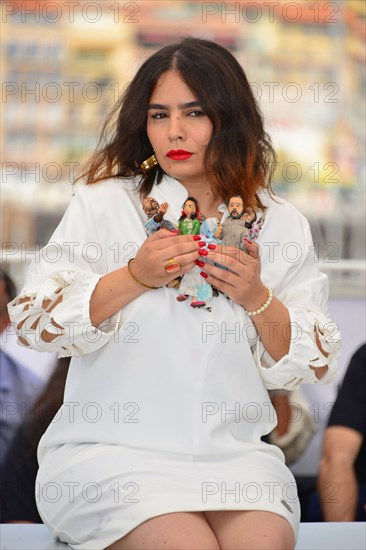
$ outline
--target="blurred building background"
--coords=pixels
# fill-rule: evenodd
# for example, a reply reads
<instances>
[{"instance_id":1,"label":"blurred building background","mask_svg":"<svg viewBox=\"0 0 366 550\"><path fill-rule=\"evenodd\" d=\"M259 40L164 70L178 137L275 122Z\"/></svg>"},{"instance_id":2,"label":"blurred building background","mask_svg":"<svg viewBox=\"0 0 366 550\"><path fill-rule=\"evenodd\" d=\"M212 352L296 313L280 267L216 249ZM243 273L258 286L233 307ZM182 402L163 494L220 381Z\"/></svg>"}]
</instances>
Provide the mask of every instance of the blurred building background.
<instances>
[{"instance_id":1,"label":"blurred building background","mask_svg":"<svg viewBox=\"0 0 366 550\"><path fill-rule=\"evenodd\" d=\"M115 1L35 2L2 1L2 49L1 200L2 262L21 288L26 268L35 251L47 242L73 194L73 181L95 146L105 118L142 61L161 46L187 35L213 40L230 49L243 65L265 117L266 127L279 154L274 187L280 195L294 203L309 219L322 270L330 277L330 311L334 320L339 323L344 340L341 361L342 373L354 349L365 339L365 87L365 3L361 0L324 0L207 2L196 1ZM324 402L334 400L335 384L318 406L323 412L321 423L329 409ZM311 463L300 464L300 474L316 468L318 444Z\"/></svg>"},{"instance_id":2,"label":"blurred building background","mask_svg":"<svg viewBox=\"0 0 366 550\"><path fill-rule=\"evenodd\" d=\"M26 252L46 243L65 209L73 193L72 182L96 144L104 120L141 61L162 45L189 34L214 40L230 49L243 65L265 116L267 129L273 139L278 154L275 187L279 194L289 199L310 219L317 253L332 277L332 292L338 296L361 295L364 289L365 227L365 46L365 4L361 0L277 2L243 0L234 2L203 2L192 0L169 2L164 1L108 2L60 2L11 1L2 3L2 119L1 132L2 240L3 258L11 263L13 275L20 284L24 273Z\"/></svg>"}]
</instances>

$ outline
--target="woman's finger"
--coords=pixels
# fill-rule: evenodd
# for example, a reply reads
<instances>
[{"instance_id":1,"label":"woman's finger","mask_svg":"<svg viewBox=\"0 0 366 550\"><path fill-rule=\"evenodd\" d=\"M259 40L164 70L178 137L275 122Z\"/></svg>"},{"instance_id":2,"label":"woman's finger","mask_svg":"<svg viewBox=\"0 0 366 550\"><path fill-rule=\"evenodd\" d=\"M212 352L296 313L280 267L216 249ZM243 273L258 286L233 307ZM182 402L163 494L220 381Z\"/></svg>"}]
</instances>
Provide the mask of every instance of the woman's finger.
<instances>
[{"instance_id":1,"label":"woman's finger","mask_svg":"<svg viewBox=\"0 0 366 550\"><path fill-rule=\"evenodd\" d=\"M217 280L224 281L228 284L234 286L238 283L238 275L230 266L230 271L224 268L229 266L220 267L207 262L206 261L203 265L199 265L202 269L205 272L209 275L213 277Z\"/></svg>"},{"instance_id":2,"label":"woman's finger","mask_svg":"<svg viewBox=\"0 0 366 550\"><path fill-rule=\"evenodd\" d=\"M234 252L230 250L227 254L224 250L214 251L212 252L210 251L207 257L209 260L225 267L232 271L236 271L242 267L240 266L248 266L258 261L258 260L247 253L239 249L234 249L233 248Z\"/></svg>"},{"instance_id":3,"label":"woman's finger","mask_svg":"<svg viewBox=\"0 0 366 550\"><path fill-rule=\"evenodd\" d=\"M199 246L197 241L189 240L178 239L174 239L168 240L167 238L164 242L167 246L158 249L159 256L163 256L163 259L168 259L172 257L182 256L186 254L195 253L198 259L199 254L198 254L201 249Z\"/></svg>"},{"instance_id":4,"label":"woman's finger","mask_svg":"<svg viewBox=\"0 0 366 550\"><path fill-rule=\"evenodd\" d=\"M191 248L193 250L200 247L196 244L200 241L200 237L196 235L181 235L178 233L171 231L161 229L146 240L143 244L150 244L154 243L155 250L163 250L167 248L176 246L180 247L185 245L187 249ZM161 237L158 238L154 236L158 233L164 232Z\"/></svg>"},{"instance_id":5,"label":"woman's finger","mask_svg":"<svg viewBox=\"0 0 366 550\"><path fill-rule=\"evenodd\" d=\"M149 254L141 249L133 261L134 265L133 268L136 272L136 275L144 280L150 280L152 285L161 286L169 282L174 274L175 277L183 275L195 266L195 260L199 259L198 248L187 250L187 243L182 243L182 246L174 246L164 249L164 251L158 250ZM177 248L181 250L182 254L178 252Z\"/></svg>"},{"instance_id":6,"label":"woman's finger","mask_svg":"<svg viewBox=\"0 0 366 550\"><path fill-rule=\"evenodd\" d=\"M245 238L244 237L244 241L246 246L247 253L250 254L248 255L254 259L258 259L259 257L259 248L258 244L249 240Z\"/></svg>"},{"instance_id":7,"label":"woman's finger","mask_svg":"<svg viewBox=\"0 0 366 550\"><path fill-rule=\"evenodd\" d=\"M237 262L239 262L245 265L246 264L252 260L252 256L248 252L244 251L237 247L218 246L215 251L217 255L216 256L215 261L219 263L226 264L229 258L231 258ZM221 257L221 261L216 259ZM211 253L210 256L211 259Z\"/></svg>"},{"instance_id":8,"label":"woman's finger","mask_svg":"<svg viewBox=\"0 0 366 550\"><path fill-rule=\"evenodd\" d=\"M227 296L232 297L232 296L235 291L235 286L226 280L225 281L221 279L210 273L209 272L208 274L206 270L201 272L201 276L203 276L204 280L208 283L215 287L218 290L226 294Z\"/></svg>"},{"instance_id":9,"label":"woman's finger","mask_svg":"<svg viewBox=\"0 0 366 550\"><path fill-rule=\"evenodd\" d=\"M177 255L177 254L173 256L163 260L161 264L162 266L162 270L164 270L166 265L170 261L180 264L180 268L176 270L179 275L185 273L191 269L196 265L195 262L199 255L195 252L191 253L186 253L182 255Z\"/></svg>"},{"instance_id":10,"label":"woman's finger","mask_svg":"<svg viewBox=\"0 0 366 550\"><path fill-rule=\"evenodd\" d=\"M168 230L164 228L162 228L157 231L147 238L151 241L155 241L169 237L178 236L180 232L178 231L180 230Z\"/></svg>"}]
</instances>

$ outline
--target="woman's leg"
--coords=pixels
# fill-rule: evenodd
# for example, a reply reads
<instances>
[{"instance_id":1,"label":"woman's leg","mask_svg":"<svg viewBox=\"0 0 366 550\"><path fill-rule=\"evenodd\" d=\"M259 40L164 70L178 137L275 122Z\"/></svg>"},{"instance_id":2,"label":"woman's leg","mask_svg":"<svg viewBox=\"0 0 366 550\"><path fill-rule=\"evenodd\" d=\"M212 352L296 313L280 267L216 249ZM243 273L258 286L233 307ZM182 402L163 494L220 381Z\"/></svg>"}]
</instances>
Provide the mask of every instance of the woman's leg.
<instances>
[{"instance_id":1,"label":"woman's leg","mask_svg":"<svg viewBox=\"0 0 366 550\"><path fill-rule=\"evenodd\" d=\"M151 550L172 549L176 550L180 549L189 550L219 550L220 548L216 538L203 513L201 512L181 512L161 515L147 520L107 548L106 550Z\"/></svg>"},{"instance_id":2,"label":"woman's leg","mask_svg":"<svg viewBox=\"0 0 366 550\"><path fill-rule=\"evenodd\" d=\"M270 512L262 511L208 511L204 513L218 541L219 547L223 550L240 550L244 549L257 550L263 550L267 549L274 550L293 550L295 545L295 539L293 530L289 522L279 515Z\"/></svg>"}]
</instances>

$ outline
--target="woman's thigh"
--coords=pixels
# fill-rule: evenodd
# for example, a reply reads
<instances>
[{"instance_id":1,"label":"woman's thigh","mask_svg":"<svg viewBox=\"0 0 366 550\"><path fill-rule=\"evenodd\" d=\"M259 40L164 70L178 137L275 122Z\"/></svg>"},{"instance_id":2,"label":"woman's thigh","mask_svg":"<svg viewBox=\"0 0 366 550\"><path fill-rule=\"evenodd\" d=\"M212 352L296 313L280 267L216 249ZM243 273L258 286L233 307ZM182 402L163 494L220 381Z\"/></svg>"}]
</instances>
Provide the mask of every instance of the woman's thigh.
<instances>
[{"instance_id":1,"label":"woman's thigh","mask_svg":"<svg viewBox=\"0 0 366 550\"><path fill-rule=\"evenodd\" d=\"M262 511L208 511L204 513L218 541L220 549L225 550L239 550L244 549L257 550L263 550L268 549L275 550L293 550L295 543L294 531L288 521L281 516L270 512Z\"/></svg>"},{"instance_id":2,"label":"woman's thigh","mask_svg":"<svg viewBox=\"0 0 366 550\"><path fill-rule=\"evenodd\" d=\"M144 522L125 536L109 546L106 550L122 550L126 549L131 550L135 549L138 550L168 549L203 550L219 550L220 547L214 534L206 519L205 515L201 512L180 512L166 514L149 519Z\"/></svg>"}]
</instances>

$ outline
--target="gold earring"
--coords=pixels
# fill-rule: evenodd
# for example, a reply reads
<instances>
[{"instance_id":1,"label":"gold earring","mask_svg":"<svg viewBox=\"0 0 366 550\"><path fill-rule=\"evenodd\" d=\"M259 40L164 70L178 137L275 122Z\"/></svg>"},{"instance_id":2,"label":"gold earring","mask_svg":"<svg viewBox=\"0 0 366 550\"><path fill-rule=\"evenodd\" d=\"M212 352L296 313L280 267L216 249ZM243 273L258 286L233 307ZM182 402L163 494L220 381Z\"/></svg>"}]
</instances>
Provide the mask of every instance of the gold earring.
<instances>
[{"instance_id":1,"label":"gold earring","mask_svg":"<svg viewBox=\"0 0 366 550\"><path fill-rule=\"evenodd\" d=\"M144 172L146 172L150 170L156 165L158 164L158 161L154 152L154 154L140 164L140 166Z\"/></svg>"}]
</instances>

